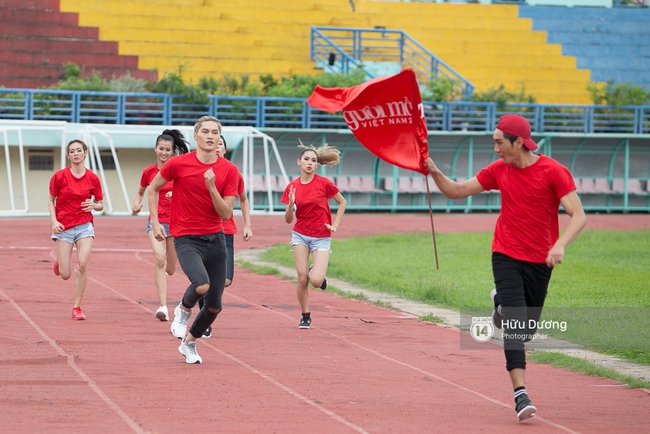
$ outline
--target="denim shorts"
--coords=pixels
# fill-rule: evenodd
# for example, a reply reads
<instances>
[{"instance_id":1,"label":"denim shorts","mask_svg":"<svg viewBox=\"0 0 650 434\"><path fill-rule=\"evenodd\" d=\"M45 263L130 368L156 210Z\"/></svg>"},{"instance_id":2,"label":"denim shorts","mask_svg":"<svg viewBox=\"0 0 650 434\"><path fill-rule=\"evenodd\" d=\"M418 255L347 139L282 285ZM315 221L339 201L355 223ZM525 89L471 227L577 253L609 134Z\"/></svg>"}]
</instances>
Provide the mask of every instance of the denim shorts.
<instances>
[{"instance_id":1,"label":"denim shorts","mask_svg":"<svg viewBox=\"0 0 650 434\"><path fill-rule=\"evenodd\" d=\"M167 238L171 236L169 229L169 224L167 223L160 223L163 227L165 230ZM147 227L146 231L147 233L153 230L152 224L150 220L148 220L147 223Z\"/></svg>"},{"instance_id":2,"label":"denim shorts","mask_svg":"<svg viewBox=\"0 0 650 434\"><path fill-rule=\"evenodd\" d=\"M64 241L73 244L81 238L92 237L94 238L94 228L93 223L88 222L73 227L62 232L58 234L52 234L51 238L55 241L58 240Z\"/></svg>"},{"instance_id":3,"label":"denim shorts","mask_svg":"<svg viewBox=\"0 0 650 434\"><path fill-rule=\"evenodd\" d=\"M330 246L331 248L331 237L312 237L301 234L295 231L292 231L291 245L303 245L309 248L310 252L319 251L329 251L331 254Z\"/></svg>"}]
</instances>

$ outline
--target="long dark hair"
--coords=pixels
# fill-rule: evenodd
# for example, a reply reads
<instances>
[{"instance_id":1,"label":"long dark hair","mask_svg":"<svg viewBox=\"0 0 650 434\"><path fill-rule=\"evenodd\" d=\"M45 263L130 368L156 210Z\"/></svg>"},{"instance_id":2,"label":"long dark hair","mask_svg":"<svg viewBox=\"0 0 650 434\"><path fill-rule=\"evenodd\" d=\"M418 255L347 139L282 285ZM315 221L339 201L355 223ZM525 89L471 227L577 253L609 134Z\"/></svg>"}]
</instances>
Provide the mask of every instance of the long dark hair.
<instances>
[{"instance_id":1,"label":"long dark hair","mask_svg":"<svg viewBox=\"0 0 650 434\"><path fill-rule=\"evenodd\" d=\"M171 130L166 128L162 133L162 134L157 137L156 142L156 146L160 140L171 141L173 144L173 154L176 155L184 154L189 152L189 149L187 145L187 142L183 135L180 131L175 129Z\"/></svg>"}]
</instances>

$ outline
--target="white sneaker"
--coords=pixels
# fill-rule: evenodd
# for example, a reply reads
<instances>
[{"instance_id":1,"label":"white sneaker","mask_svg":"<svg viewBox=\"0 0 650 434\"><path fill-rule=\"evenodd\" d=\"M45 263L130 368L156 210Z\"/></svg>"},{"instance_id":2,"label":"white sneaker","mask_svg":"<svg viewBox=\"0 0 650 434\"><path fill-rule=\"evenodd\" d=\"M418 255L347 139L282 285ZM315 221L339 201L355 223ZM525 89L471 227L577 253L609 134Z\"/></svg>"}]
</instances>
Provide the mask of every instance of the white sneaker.
<instances>
[{"instance_id":1,"label":"white sneaker","mask_svg":"<svg viewBox=\"0 0 650 434\"><path fill-rule=\"evenodd\" d=\"M187 326L192 313L191 311L187 311L181 308L180 304L174 309L174 318L171 325L171 332L173 336L180 339L184 339L187 333Z\"/></svg>"},{"instance_id":2,"label":"white sneaker","mask_svg":"<svg viewBox=\"0 0 650 434\"><path fill-rule=\"evenodd\" d=\"M167 306L161 306L156 310L155 314L156 318L157 318L161 321L169 321L168 309Z\"/></svg>"},{"instance_id":3,"label":"white sneaker","mask_svg":"<svg viewBox=\"0 0 650 434\"><path fill-rule=\"evenodd\" d=\"M196 341L187 342L183 339L178 349L181 354L186 357L186 364L202 364L202 358L198 355L197 350L197 346Z\"/></svg>"}]
</instances>

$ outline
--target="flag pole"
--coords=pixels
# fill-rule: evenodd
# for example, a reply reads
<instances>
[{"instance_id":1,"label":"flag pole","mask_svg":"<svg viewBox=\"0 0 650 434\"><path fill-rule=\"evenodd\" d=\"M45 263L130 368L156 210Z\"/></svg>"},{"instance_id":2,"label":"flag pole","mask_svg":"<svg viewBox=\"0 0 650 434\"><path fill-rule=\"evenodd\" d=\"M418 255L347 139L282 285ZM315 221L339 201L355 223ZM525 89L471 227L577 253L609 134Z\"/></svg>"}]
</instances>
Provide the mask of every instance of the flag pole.
<instances>
[{"instance_id":1,"label":"flag pole","mask_svg":"<svg viewBox=\"0 0 650 434\"><path fill-rule=\"evenodd\" d=\"M432 233L434 252L436 264L436 269L439 270L439 265L437 249L435 232L433 219L432 210L430 191L428 179L428 175L424 175L425 177L425 181L427 193L427 198L429 214L431 223Z\"/></svg>"}]
</instances>

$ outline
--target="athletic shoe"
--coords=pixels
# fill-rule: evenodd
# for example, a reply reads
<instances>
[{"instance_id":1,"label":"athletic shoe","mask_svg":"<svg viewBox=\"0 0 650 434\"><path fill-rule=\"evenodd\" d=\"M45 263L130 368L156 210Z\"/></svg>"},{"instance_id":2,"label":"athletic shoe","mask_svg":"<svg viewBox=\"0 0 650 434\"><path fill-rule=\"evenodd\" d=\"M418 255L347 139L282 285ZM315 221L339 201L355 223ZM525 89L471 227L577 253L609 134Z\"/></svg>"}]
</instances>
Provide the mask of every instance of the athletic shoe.
<instances>
[{"instance_id":1,"label":"athletic shoe","mask_svg":"<svg viewBox=\"0 0 650 434\"><path fill-rule=\"evenodd\" d=\"M86 318L85 314L82 311L80 307L74 307L72 310L72 319L75 320L85 320Z\"/></svg>"},{"instance_id":2,"label":"athletic shoe","mask_svg":"<svg viewBox=\"0 0 650 434\"><path fill-rule=\"evenodd\" d=\"M55 260L53 267L53 271L56 276L58 276L60 275L59 266L58 260Z\"/></svg>"},{"instance_id":3,"label":"athletic shoe","mask_svg":"<svg viewBox=\"0 0 650 434\"><path fill-rule=\"evenodd\" d=\"M202 364L202 358L198 355L197 350L197 346L196 341L187 342L183 339L178 349L181 354L186 357L186 364Z\"/></svg>"},{"instance_id":4,"label":"athletic shoe","mask_svg":"<svg viewBox=\"0 0 650 434\"><path fill-rule=\"evenodd\" d=\"M494 305L494 309L492 313L492 319L495 327L501 330L502 326L502 322L504 318L499 312L499 307L500 305L497 294L496 289L493 289L490 294L492 300Z\"/></svg>"},{"instance_id":5,"label":"athletic shoe","mask_svg":"<svg viewBox=\"0 0 650 434\"><path fill-rule=\"evenodd\" d=\"M192 313L191 311L187 311L181 308L181 303L174 309L174 319L171 325L171 332L173 336L180 339L184 339L187 333L187 326Z\"/></svg>"},{"instance_id":6,"label":"athletic shoe","mask_svg":"<svg viewBox=\"0 0 650 434\"><path fill-rule=\"evenodd\" d=\"M307 317L303 316L300 321L299 325L299 329L310 329L311 319L311 317Z\"/></svg>"},{"instance_id":7,"label":"athletic shoe","mask_svg":"<svg viewBox=\"0 0 650 434\"><path fill-rule=\"evenodd\" d=\"M321 290L326 290L328 286L328 282L326 276L325 278L324 276L323 281L320 287ZM310 273L313 267L313 264L309 266L309 273Z\"/></svg>"},{"instance_id":8,"label":"athletic shoe","mask_svg":"<svg viewBox=\"0 0 650 434\"><path fill-rule=\"evenodd\" d=\"M155 314L156 318L157 318L161 321L169 321L168 310L167 306L161 306L156 310Z\"/></svg>"},{"instance_id":9,"label":"athletic shoe","mask_svg":"<svg viewBox=\"0 0 650 434\"><path fill-rule=\"evenodd\" d=\"M207 339L212 337L212 328L210 325L203 334L203 336L202 337Z\"/></svg>"},{"instance_id":10,"label":"athletic shoe","mask_svg":"<svg viewBox=\"0 0 650 434\"><path fill-rule=\"evenodd\" d=\"M520 422L534 416L537 410L537 409L528 397L527 394L521 394L515 401L516 405L515 410L517 413L517 418Z\"/></svg>"}]
</instances>

